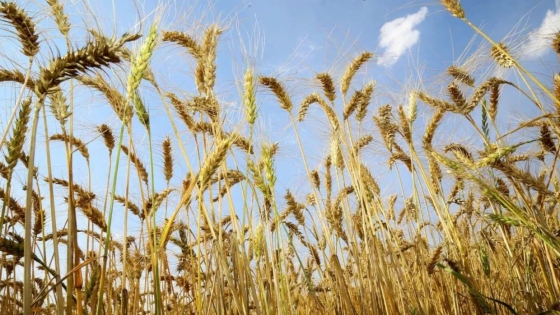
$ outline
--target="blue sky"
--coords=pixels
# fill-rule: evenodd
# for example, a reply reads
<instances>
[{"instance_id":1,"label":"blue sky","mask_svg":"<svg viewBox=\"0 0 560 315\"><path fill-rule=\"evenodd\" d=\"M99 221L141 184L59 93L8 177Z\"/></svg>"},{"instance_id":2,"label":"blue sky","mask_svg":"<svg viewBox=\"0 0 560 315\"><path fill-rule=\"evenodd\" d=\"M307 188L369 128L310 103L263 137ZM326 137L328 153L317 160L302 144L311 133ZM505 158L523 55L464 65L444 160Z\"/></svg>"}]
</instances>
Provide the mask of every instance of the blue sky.
<instances>
[{"instance_id":1,"label":"blue sky","mask_svg":"<svg viewBox=\"0 0 560 315\"><path fill-rule=\"evenodd\" d=\"M461 64L485 42L474 35L474 31L463 22L450 16L437 1L302 0L246 1L217 0L212 2L201 1L192 6L189 2L176 1L168 4L168 12L162 24L187 31L194 29L200 30L197 19L201 19L203 24L218 21L228 25L228 30L222 37L218 52L218 76L217 91L227 105L230 116L242 118L242 110L238 104L238 90L231 87L239 80L247 64L241 50L249 50L258 75L275 75L285 82L294 98L295 109L304 96L318 88L312 81L315 73L327 71L336 76L341 74L345 67L353 57L365 50L374 51L375 57L355 79L355 89L373 79L377 84L368 118L377 111L378 106L386 104L406 104L406 100L393 95L418 86L418 81L424 81L421 86L436 94L447 85L441 84L439 75L451 64ZM552 74L550 66L556 59L546 40L547 36L560 29L560 5L554 1L499 1L464 1L463 6L468 18L496 41L504 39L523 63L531 69L543 74L546 81ZM259 137L272 142L280 141L280 149L276 165L279 177L277 195L283 197L285 188L292 190L301 200L307 192L306 177L292 129L285 113L265 89L260 88L258 98L260 108ZM299 126L311 168L318 167L328 151L328 128L323 115L317 108L311 108L308 121ZM400 192L398 184L401 179L407 185L406 171L401 167L401 174L405 178L398 179L394 170L389 172L385 159L388 155L377 136L367 151L368 164L386 192ZM190 72L177 77L177 70L189 72L188 58L175 58L184 54L180 49L164 47L154 61L154 66L180 86L195 93ZM451 115L443 127L444 143L471 135L473 130L465 130L456 123L460 118ZM522 105L503 110L511 113L504 117L535 114L534 108ZM518 78L510 71L499 71L487 61L488 72L499 74L514 81ZM134 25L137 21L135 14L119 16L118 21L120 26ZM430 111L424 111L425 105L421 104L418 125L430 118ZM125 1L118 3L117 12L125 12L131 5ZM156 2L147 1L143 10L148 13L156 6ZM519 95L504 93L503 97L513 101L520 101ZM365 130L378 134L374 127Z\"/></svg>"},{"instance_id":2,"label":"blue sky","mask_svg":"<svg viewBox=\"0 0 560 315\"><path fill-rule=\"evenodd\" d=\"M461 21L450 16L437 1L341 0L298 0L240 1L223 0L192 2L176 0L167 2L162 26L187 31L201 31L199 20L205 25L216 20L228 26L218 50L218 74L217 91L234 123L242 115L236 86L248 63L241 49L248 51L259 75L273 75L285 82L294 98L295 113L302 98L317 88L312 81L315 73L326 71L338 76L353 57L365 50L374 51L375 57L354 80L356 89L372 79L376 81L376 90L367 120L381 104L406 104L406 98L395 97L393 93L406 92L424 78L423 85L429 90L438 87L439 74L455 61L467 61L461 55L466 49L472 52L483 42L477 37L472 44L474 32ZM506 43L511 43L523 64L550 80L557 56L547 47L546 36L560 29L560 1L493 0L489 1L462 1L467 17L497 41L506 38ZM264 89L259 88L258 100L260 108L259 138L281 143L277 164L279 183L278 197L283 196L286 187L297 193L300 200L307 191L303 184L306 178L287 115ZM141 24L146 34L157 1L146 0L136 5L131 1L91 0L86 4L80 0L67 0L67 9L73 24L79 26L94 23L89 14L90 7L107 34L112 34L116 26L118 35ZM192 65L181 49L166 44L155 56L153 61L157 77L194 94L194 85L190 71ZM94 104L95 95L86 89L79 89L76 96L85 102L77 103L81 116L77 117L77 135L87 140L95 136L93 125L108 123L117 131L118 123L107 106ZM324 116L318 110L311 108L308 120L299 127L312 168L317 167L326 154L328 137ZM45 17L46 4L42 1L17 1L41 19L41 25L50 38L57 36L51 19ZM381 162L373 159L368 161L374 175L385 178L384 189L396 191L398 182ZM94 191L104 191L106 165L102 155L92 166ZM169 125L154 95L146 94L154 126ZM0 52L8 56L18 55L19 47L11 41L0 46ZM156 128L154 138L157 155L160 151L159 144L170 130ZM522 106L512 106L510 115L528 115L535 112ZM450 117L446 135L452 139L459 131ZM64 174L64 160L55 160L55 176ZM380 140L376 138L370 153L384 153ZM92 152L105 150L100 140L88 146ZM1 99L15 99L13 89L3 90ZM135 128L136 135L145 146L146 140L142 128ZM77 157L77 176L88 174ZM513 72L490 70L515 81ZM83 41L83 32L78 28L71 35ZM7 105L3 110L2 126L11 109ZM137 154L147 163L149 153L145 150ZM418 123L430 118L421 110ZM162 160L156 157L156 170L161 168ZM149 19L140 23L139 17L148 15ZM164 188L164 183L158 181L157 190ZM45 58L50 55L49 48L43 50ZM182 159L176 146L176 161ZM518 96L509 94L511 100L516 101ZM175 178L174 183L180 185L181 178ZM3 67L10 68L11 64L4 62ZM120 195L124 185L119 181Z\"/></svg>"}]
</instances>

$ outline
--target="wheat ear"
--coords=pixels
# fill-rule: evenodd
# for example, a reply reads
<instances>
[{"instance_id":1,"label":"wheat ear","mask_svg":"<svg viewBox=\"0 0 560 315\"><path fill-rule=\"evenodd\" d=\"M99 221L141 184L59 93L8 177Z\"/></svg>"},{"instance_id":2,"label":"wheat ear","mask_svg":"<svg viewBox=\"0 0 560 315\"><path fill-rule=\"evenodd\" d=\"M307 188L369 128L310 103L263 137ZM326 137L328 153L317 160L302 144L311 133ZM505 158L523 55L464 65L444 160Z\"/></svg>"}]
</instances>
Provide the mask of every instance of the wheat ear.
<instances>
[{"instance_id":1,"label":"wheat ear","mask_svg":"<svg viewBox=\"0 0 560 315\"><path fill-rule=\"evenodd\" d=\"M33 57L38 53L39 49L38 35L36 33L35 24L25 11L21 9L13 2L1 1L0 4L0 15L11 24L15 27L19 39L23 47L23 54L29 57Z\"/></svg>"},{"instance_id":2,"label":"wheat ear","mask_svg":"<svg viewBox=\"0 0 560 315\"><path fill-rule=\"evenodd\" d=\"M350 86L351 82L353 78L357 72L367 61L373 57L373 53L369 52L363 52L353 60L347 68L341 79L341 91L343 95L346 95Z\"/></svg>"}]
</instances>

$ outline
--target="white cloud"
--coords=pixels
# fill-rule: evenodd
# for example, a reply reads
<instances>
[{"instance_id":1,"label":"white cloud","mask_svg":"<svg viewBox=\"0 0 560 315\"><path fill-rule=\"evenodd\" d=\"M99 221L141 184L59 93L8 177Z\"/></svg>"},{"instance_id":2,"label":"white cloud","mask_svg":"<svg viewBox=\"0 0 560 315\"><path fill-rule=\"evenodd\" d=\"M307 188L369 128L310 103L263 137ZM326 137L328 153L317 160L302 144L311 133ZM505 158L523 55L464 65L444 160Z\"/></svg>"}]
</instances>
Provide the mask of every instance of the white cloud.
<instances>
[{"instance_id":1,"label":"white cloud","mask_svg":"<svg viewBox=\"0 0 560 315\"><path fill-rule=\"evenodd\" d=\"M384 48L384 53L378 58L378 64L389 67L395 64L402 55L419 41L420 33L415 27L421 23L425 18L428 11L427 7L422 7L418 12L391 21L386 23L381 27L380 32L379 44L381 48Z\"/></svg>"},{"instance_id":2,"label":"white cloud","mask_svg":"<svg viewBox=\"0 0 560 315\"><path fill-rule=\"evenodd\" d=\"M560 30L560 0L556 0L556 11L548 10L544 19L540 27L532 32L528 35L528 42L522 46L521 53L524 56L532 58L536 58L541 57L547 53L550 48L550 40L552 35Z\"/></svg>"}]
</instances>

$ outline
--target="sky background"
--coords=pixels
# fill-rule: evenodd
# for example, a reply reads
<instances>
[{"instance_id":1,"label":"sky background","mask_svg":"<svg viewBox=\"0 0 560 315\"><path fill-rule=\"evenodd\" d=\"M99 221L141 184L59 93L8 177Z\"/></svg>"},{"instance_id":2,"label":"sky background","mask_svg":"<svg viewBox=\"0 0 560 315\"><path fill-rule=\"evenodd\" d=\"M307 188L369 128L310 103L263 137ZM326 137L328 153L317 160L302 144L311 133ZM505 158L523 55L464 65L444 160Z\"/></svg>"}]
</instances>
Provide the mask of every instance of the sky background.
<instances>
[{"instance_id":1,"label":"sky background","mask_svg":"<svg viewBox=\"0 0 560 315\"><path fill-rule=\"evenodd\" d=\"M218 47L218 67L216 91L229 117L229 130L238 127L235 123L243 119L243 110L239 102L240 80L248 64L253 64L258 75L275 76L286 83L293 98L296 114L303 97L319 88L313 80L315 74L326 71L337 77L354 57L365 50L374 52L375 56L355 79L353 90L373 79L377 86L367 120L383 104L406 104L408 92L415 88L423 88L436 95L445 89L442 73L452 64L465 64L469 69L486 62L481 78L496 74L518 83L515 72L499 70L488 61L488 49L477 50L484 42L463 22L453 17L436 1L338 0L198 1L167 1L161 26L198 34L210 23L218 21L227 28ZM548 36L560 29L560 1L478 0L461 3L468 18L496 41L504 39L519 60L548 84L556 70L557 56L548 46ZM308 191L305 173L288 116L265 89L259 88L258 100L259 108L257 139L281 143L277 161L279 199L289 187L301 201ZM110 35L141 27L145 35L159 2L146 0L142 2L99 0L67 0L66 10L75 26L71 34L79 47L85 40L84 26L97 23ZM192 75L192 59L176 46L164 43L155 55L152 62L158 79L170 87L183 89L187 95L196 93ZM120 124L108 106L97 103L99 96L88 89L80 88L76 92L77 99L76 134L86 141L95 138L95 125L106 122L117 132ZM326 155L329 135L325 118L317 108L311 107L308 120L298 127L312 169L316 168ZM43 0L17 1L39 19L42 30L49 40L42 54L45 60L64 50L52 20L46 14L48 9ZM399 191L398 180L385 164L387 153L378 136L368 149L372 157L366 161L382 184L382 191ZM87 148L99 157L91 165L93 190L101 194L105 188L107 161L102 152L107 152L100 140L91 143ZM161 152L158 145L171 130L161 127L170 125L155 96L146 91L152 121L156 154ZM518 95L504 93L508 106L503 124L514 126L521 118L535 115L535 110L520 99ZM25 59L17 59L19 45L12 39L0 44L0 52L12 60L3 59L1 66L8 69ZM458 117L449 117L443 135L449 142L470 132L457 125ZM142 127L136 127L135 135L141 144L138 154L143 161L148 162L147 139ZM63 177L66 173L64 159L54 159L54 176ZM76 158L76 175L87 178L87 169L81 158ZM425 105L420 104L418 125L431 118L431 111L424 111ZM2 100L15 100L14 88L1 89ZM11 111L12 103L7 102L3 109L2 127ZM467 57L476 52L482 56L475 63ZM156 171L161 170L162 157L155 157ZM184 174L186 167L178 162L176 174ZM158 180L156 190L165 188L163 180ZM124 183L119 181L117 190L123 195ZM176 160L181 161L179 150L175 145ZM378 134L373 126L363 131ZM173 180L179 188L182 177ZM385 155L383 159L375 159L375 154ZM54 151L62 147L53 142ZM24 183L24 172L18 179ZM64 223L64 216L60 216L60 225ZM10 31L3 25L1 31ZM57 41L59 49L52 46ZM44 163L40 156L38 164ZM80 184L87 185L87 179Z\"/></svg>"}]
</instances>

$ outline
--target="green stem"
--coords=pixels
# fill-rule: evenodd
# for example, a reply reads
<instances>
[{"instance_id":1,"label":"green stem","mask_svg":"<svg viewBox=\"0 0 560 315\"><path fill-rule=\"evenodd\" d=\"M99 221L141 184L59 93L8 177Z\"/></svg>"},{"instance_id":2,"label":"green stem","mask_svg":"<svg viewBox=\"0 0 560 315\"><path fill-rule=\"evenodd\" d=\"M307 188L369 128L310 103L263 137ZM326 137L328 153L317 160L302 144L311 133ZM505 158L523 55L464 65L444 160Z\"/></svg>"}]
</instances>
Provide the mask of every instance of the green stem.
<instances>
[{"instance_id":1,"label":"green stem","mask_svg":"<svg viewBox=\"0 0 560 315\"><path fill-rule=\"evenodd\" d=\"M104 244L103 261L102 270L99 284L97 306L96 311L96 315L101 315L104 289L108 257L109 245L109 240L111 236L111 230L114 202L115 193L118 175L119 163L120 155L121 151L122 143L126 121L122 121L121 127L117 149L116 159L113 179L111 191L111 200L109 208L109 216L107 220L107 230Z\"/></svg>"},{"instance_id":2,"label":"green stem","mask_svg":"<svg viewBox=\"0 0 560 315\"><path fill-rule=\"evenodd\" d=\"M33 119L29 158L28 162L30 166L28 170L27 179L26 204L25 215L25 228L24 251L24 282L23 303L24 315L32 315L31 305L32 307L32 253L32 212L33 206L32 191L34 175L33 174L34 168L35 146L37 135L37 129L39 113L43 100L39 100L36 105Z\"/></svg>"},{"instance_id":3,"label":"green stem","mask_svg":"<svg viewBox=\"0 0 560 315\"><path fill-rule=\"evenodd\" d=\"M153 251L152 256L154 271L154 282L156 298L156 314L158 315L162 314L162 304L160 282L159 265L158 254L157 231L156 212L154 178L154 166L153 159L152 138L150 129L148 129L149 149L150 158L151 196L153 228L152 227L153 235Z\"/></svg>"}]
</instances>

